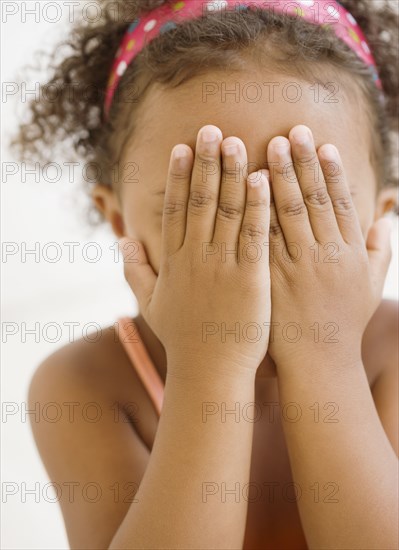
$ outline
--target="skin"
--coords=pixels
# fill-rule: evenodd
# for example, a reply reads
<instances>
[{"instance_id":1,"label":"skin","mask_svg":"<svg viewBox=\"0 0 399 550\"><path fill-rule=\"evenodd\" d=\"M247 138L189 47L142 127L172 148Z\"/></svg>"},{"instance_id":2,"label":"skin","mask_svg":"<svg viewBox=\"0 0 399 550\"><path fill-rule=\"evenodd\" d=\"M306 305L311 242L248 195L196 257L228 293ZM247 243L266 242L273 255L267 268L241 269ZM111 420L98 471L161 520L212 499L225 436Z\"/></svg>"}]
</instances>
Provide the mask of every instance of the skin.
<instances>
[{"instance_id":1,"label":"skin","mask_svg":"<svg viewBox=\"0 0 399 550\"><path fill-rule=\"evenodd\" d=\"M128 236L121 246L125 253L131 241L139 242L138 263L125 262L125 275L140 304L137 326L165 383L165 404L154 441L154 424L128 365L115 346L87 351L84 345L51 358L40 367L31 385L30 402L67 399L96 400L104 405L131 399L140 403L140 419L134 430L105 418L96 427L83 423L34 426L35 437L51 479L98 480L103 485L138 480L137 503L130 505L105 499L95 507L80 499L61 503L71 544L75 548L160 548L165 546L187 548L396 548L397 396L393 390L397 375L393 308L380 304L382 285L389 262L388 230L384 222L375 222L392 203L393 191L376 196L377 179L369 160L371 136L361 109L342 95L338 104L316 104L307 84L302 82L303 95L300 104L291 104L278 95L274 103L224 103L214 96L195 110L192 103L200 96L202 79L195 79L174 90L152 89L140 111L138 128L128 143L121 163L131 160L139 165L139 183L124 183L118 194L101 185L94 190L93 197L119 237ZM199 488L204 480L225 480L228 487L268 479L286 479L290 468L294 479L303 489L317 482L323 487L332 480L339 485L339 504L315 503L308 491L296 506L278 502L273 507L211 497L204 507ZM300 422L269 426L247 422L199 422L203 402L225 402L230 406L264 401L299 402L305 411L313 403L339 403L340 423ZM293 348L279 337L270 342L267 330L255 344L242 340L228 346L217 337L204 347L198 336L204 319L224 319L229 327L237 320L282 323L295 320L302 328L335 320L343 337L334 347L321 341L319 346L307 335ZM265 253L257 263L230 259L222 265L213 255L208 262L199 261L203 242L226 242L229 251L236 241L269 242L282 250L283 242L295 242L306 252L315 242L339 244L339 263L286 262L280 253L270 264ZM239 170L237 181L209 176L204 184L202 160L220 163L220 149L235 142L240 147L234 160L241 167L250 162L250 172L266 169L274 201L270 203L269 182L251 188L244 170ZM211 124L218 136L212 150L199 146L198 129ZM287 181L280 168L292 159L304 169L301 176ZM174 145L183 143L187 164L181 168L170 158ZM318 158L321 166L317 185L307 162ZM294 535L284 540L283 530L272 526L284 518ZM340 168L333 182L326 167L328 161ZM242 84L254 80L254 72L233 77ZM306 147L297 142L303 131L312 137ZM191 201L206 189L210 201ZM82 369L77 364L84 353L90 366ZM223 176L232 160L223 154ZM67 385L60 389L60 376L67 371ZM109 375L110 360L119 376ZM99 466L95 476L88 465L95 463ZM216 82L220 75L215 72L208 79ZM382 353L373 356L378 341ZM359 293L351 288L355 276ZM291 148L282 154L278 144ZM302 197L326 198L315 202ZM71 452L71 435L77 443ZM280 74L273 79L286 82ZM98 527L98 513L104 519Z\"/></svg>"},{"instance_id":2,"label":"skin","mask_svg":"<svg viewBox=\"0 0 399 550\"><path fill-rule=\"evenodd\" d=\"M95 187L92 199L111 224L115 233L119 238L125 235L133 237L144 245L151 266L158 274L161 254L161 233L166 174L168 169L171 149L178 143L187 144L194 152L198 130L210 121L220 129L224 138L234 136L240 138L246 150L246 160L238 170L243 175L267 167L267 146L271 139L279 135L286 137L294 126L304 124L312 130L316 148L328 142L339 147L346 174L364 237L366 236L373 222L396 204L397 189L385 189L377 194L378 183L370 158L372 139L370 129L364 115L365 108L354 93L345 94L343 86L335 98L337 103L328 101L328 93L320 93L319 101L315 103L315 93L310 83L295 79L301 90L301 99L294 103L286 100L281 90L292 82L294 78L279 74L257 74L255 68L247 74L238 72L228 79L224 73L214 72L204 77L195 78L175 90L165 89L154 85L138 112L137 129L128 141L120 162L120 181L124 182L117 193L102 185ZM244 90L247 83L254 82L279 82L272 102L268 93L263 93L261 101L253 103L245 100L247 95L241 93L238 108L234 95L222 102L222 93L203 96L203 82L216 83L216 89L233 89L238 81L238 90ZM269 354L262 363L257 373L258 377L276 376L275 366ZM157 349L157 356L162 374L166 376L166 362L163 350L154 339L152 343ZM201 109L193 109L193 100L201 103ZM138 174L131 175L133 165L138 166ZM179 117L171 115L179 104ZM146 322L139 319L142 326ZM156 160L153 151L157 151Z\"/></svg>"}]
</instances>

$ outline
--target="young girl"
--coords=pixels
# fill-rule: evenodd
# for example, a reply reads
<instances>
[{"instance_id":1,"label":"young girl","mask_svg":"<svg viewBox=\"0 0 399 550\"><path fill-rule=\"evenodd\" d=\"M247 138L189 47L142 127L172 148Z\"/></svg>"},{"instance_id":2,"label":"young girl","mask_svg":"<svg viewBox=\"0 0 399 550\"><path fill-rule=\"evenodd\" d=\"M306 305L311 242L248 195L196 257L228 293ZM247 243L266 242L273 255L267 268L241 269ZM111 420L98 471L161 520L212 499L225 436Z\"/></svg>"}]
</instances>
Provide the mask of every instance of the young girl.
<instances>
[{"instance_id":1,"label":"young girl","mask_svg":"<svg viewBox=\"0 0 399 550\"><path fill-rule=\"evenodd\" d=\"M218 2L139 0L131 3L103 2L101 16L95 23L77 22L69 43L74 52L58 65L49 84L58 86L57 100L32 104L32 121L22 126L17 140L24 158L44 152L55 137L73 137L76 150L96 165L100 178L91 191L95 207L112 226L124 256L126 277L140 305L136 319L122 318L95 343L79 340L55 352L38 368L30 387L30 402L74 403L73 415L56 423L33 423L35 439L51 480L63 488L61 505L71 548L292 549L397 549L398 382L396 304L380 300L390 256L389 225L383 215L395 207L396 181L392 160L397 152L391 146L397 111L397 14L390 3L367 0L274 2ZM87 403L102 411L97 422L87 411Z\"/></svg>"}]
</instances>

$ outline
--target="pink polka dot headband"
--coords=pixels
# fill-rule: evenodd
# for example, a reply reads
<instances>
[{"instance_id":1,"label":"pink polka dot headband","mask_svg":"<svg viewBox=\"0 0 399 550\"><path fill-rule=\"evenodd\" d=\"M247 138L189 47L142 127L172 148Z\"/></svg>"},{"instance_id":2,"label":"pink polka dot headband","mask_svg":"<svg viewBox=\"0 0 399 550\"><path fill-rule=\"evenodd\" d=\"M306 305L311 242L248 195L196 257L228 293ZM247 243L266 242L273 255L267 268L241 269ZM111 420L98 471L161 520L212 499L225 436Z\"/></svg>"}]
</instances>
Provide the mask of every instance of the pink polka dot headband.
<instances>
[{"instance_id":1,"label":"pink polka dot headband","mask_svg":"<svg viewBox=\"0 0 399 550\"><path fill-rule=\"evenodd\" d=\"M177 0L173 2L161 5L133 21L127 30L115 57L106 89L104 111L107 118L112 101L120 80L131 62L147 43L159 35L176 27L179 22L189 19L193 19L214 12L228 9L238 11L244 8L270 9L297 17L301 17L308 21L325 27L331 26L337 36L345 42L372 71L374 81L378 89L382 88L375 61L362 31L353 16L336 0L299 0L295 1L281 0L249 0L249 2L237 0Z\"/></svg>"}]
</instances>

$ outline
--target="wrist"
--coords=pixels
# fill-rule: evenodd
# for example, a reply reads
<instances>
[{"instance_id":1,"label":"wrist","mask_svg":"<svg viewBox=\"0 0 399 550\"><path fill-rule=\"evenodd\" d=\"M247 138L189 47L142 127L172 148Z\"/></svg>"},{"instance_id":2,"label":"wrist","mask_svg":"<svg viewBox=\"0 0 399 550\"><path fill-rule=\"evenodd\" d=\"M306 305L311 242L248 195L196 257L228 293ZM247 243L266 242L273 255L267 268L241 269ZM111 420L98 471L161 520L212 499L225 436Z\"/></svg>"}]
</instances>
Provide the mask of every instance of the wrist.
<instances>
[{"instance_id":1,"label":"wrist","mask_svg":"<svg viewBox=\"0 0 399 550\"><path fill-rule=\"evenodd\" d=\"M255 384L256 369L245 358L241 359L234 357L214 356L193 352L189 357L185 354L181 353L167 354L167 376L172 379L180 383L202 383L215 385L219 381L225 384L235 384L238 382L245 384Z\"/></svg>"},{"instance_id":2,"label":"wrist","mask_svg":"<svg viewBox=\"0 0 399 550\"><path fill-rule=\"evenodd\" d=\"M319 364L329 365L333 366L343 364L353 365L361 361L361 345L362 335L348 327L343 327L343 323L331 322L299 322L284 323L284 329L279 330L275 329L271 334L269 351L278 369L313 368Z\"/></svg>"},{"instance_id":3,"label":"wrist","mask_svg":"<svg viewBox=\"0 0 399 550\"><path fill-rule=\"evenodd\" d=\"M231 364L225 365L218 363L208 362L204 364L197 362L189 368L179 362L172 361L168 366L165 387L165 404L169 403L175 409L188 411L198 419L204 412L215 411L221 411L225 408L229 410L240 411L242 407L255 400L255 374L246 369L235 370Z\"/></svg>"},{"instance_id":4,"label":"wrist","mask_svg":"<svg viewBox=\"0 0 399 550\"><path fill-rule=\"evenodd\" d=\"M342 346L331 348L316 347L310 346L298 348L290 353L282 353L275 359L277 374L279 377L287 375L292 376L303 376L304 373L311 373L319 375L323 373L331 372L337 375L348 371L352 371L360 368L364 369L361 354L361 346L355 346L350 347Z\"/></svg>"}]
</instances>

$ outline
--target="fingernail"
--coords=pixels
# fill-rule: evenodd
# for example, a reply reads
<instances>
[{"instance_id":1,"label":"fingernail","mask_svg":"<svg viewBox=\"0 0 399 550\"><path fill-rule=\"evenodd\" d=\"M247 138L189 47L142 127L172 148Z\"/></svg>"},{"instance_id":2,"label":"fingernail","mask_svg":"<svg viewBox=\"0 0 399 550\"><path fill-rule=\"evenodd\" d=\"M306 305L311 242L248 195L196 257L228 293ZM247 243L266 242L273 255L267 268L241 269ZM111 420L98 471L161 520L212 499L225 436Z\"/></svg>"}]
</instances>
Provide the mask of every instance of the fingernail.
<instances>
[{"instance_id":1,"label":"fingernail","mask_svg":"<svg viewBox=\"0 0 399 550\"><path fill-rule=\"evenodd\" d=\"M237 154L238 152L238 144L236 143L230 143L223 145L223 151L225 155L227 155L232 156Z\"/></svg>"},{"instance_id":2,"label":"fingernail","mask_svg":"<svg viewBox=\"0 0 399 550\"><path fill-rule=\"evenodd\" d=\"M247 179L248 183L251 188L255 188L265 184L267 183L268 179L265 173L263 172L257 171L259 172L254 172L249 175Z\"/></svg>"},{"instance_id":3,"label":"fingernail","mask_svg":"<svg viewBox=\"0 0 399 550\"><path fill-rule=\"evenodd\" d=\"M172 152L172 156L177 168L180 169L185 170L189 165L189 158L187 149L183 146L181 145L177 145L173 148Z\"/></svg>"},{"instance_id":4,"label":"fingernail","mask_svg":"<svg viewBox=\"0 0 399 550\"><path fill-rule=\"evenodd\" d=\"M331 144L324 144L322 148L321 149L321 155L325 160L334 161L338 161L339 159L337 150L335 146Z\"/></svg>"},{"instance_id":5,"label":"fingernail","mask_svg":"<svg viewBox=\"0 0 399 550\"><path fill-rule=\"evenodd\" d=\"M216 141L218 136L218 133L214 130L210 128L205 129L207 130L202 130L200 135L201 139L204 143L210 143Z\"/></svg>"},{"instance_id":6,"label":"fingernail","mask_svg":"<svg viewBox=\"0 0 399 550\"><path fill-rule=\"evenodd\" d=\"M300 128L296 128L291 137L292 137L294 142L298 145L304 145L310 143L311 139L311 134L308 128L304 127L298 127Z\"/></svg>"},{"instance_id":7,"label":"fingernail","mask_svg":"<svg viewBox=\"0 0 399 550\"><path fill-rule=\"evenodd\" d=\"M180 145L176 145L173 149L172 153L174 159L179 160L184 158L188 155L187 154L186 148Z\"/></svg>"},{"instance_id":8,"label":"fingernail","mask_svg":"<svg viewBox=\"0 0 399 550\"><path fill-rule=\"evenodd\" d=\"M287 139L282 138L280 139L276 139L273 144L274 149L278 152L281 153L288 152L290 148L290 145Z\"/></svg>"}]
</instances>

